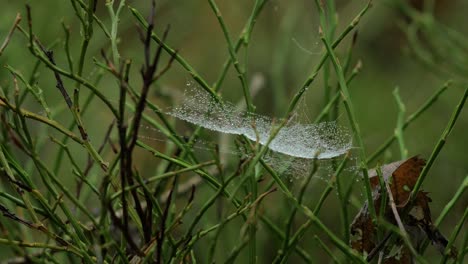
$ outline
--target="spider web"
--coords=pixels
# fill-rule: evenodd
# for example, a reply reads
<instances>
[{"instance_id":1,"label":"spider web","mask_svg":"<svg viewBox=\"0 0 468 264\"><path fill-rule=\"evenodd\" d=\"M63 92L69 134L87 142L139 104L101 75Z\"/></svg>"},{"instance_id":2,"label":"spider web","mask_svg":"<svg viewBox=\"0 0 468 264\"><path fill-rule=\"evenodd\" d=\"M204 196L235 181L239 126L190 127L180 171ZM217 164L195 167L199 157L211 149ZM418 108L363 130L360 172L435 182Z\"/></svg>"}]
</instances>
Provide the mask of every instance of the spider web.
<instances>
[{"instance_id":1,"label":"spider web","mask_svg":"<svg viewBox=\"0 0 468 264\"><path fill-rule=\"evenodd\" d=\"M239 110L231 102L218 102L209 94L203 90L195 87L191 87L184 92L184 98L182 102L179 106L169 109L166 113L177 118L213 131L235 135L242 135L249 139L262 145L266 145L276 122L272 118ZM347 152L352 146L352 141L349 133L345 128L340 126L335 122L325 122L314 124L303 124L298 122L293 118L282 128L267 147L274 152L286 155L294 158L309 159L317 158L320 159L330 159L341 155Z\"/></svg>"}]
</instances>

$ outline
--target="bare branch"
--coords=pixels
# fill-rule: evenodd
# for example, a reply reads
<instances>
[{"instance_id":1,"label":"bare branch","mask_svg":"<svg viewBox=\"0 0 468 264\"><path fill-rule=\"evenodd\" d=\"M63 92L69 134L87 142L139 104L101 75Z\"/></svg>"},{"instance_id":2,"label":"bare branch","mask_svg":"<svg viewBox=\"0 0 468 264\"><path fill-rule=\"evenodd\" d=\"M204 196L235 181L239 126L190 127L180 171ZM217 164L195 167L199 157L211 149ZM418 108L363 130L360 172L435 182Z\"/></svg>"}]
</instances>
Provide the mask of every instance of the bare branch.
<instances>
[{"instance_id":1,"label":"bare branch","mask_svg":"<svg viewBox=\"0 0 468 264\"><path fill-rule=\"evenodd\" d=\"M13 24L13 25L7 35L3 43L0 47L0 57L8 45L15 30L20 22L22 18L20 14L21 13L18 13Z\"/></svg>"}]
</instances>

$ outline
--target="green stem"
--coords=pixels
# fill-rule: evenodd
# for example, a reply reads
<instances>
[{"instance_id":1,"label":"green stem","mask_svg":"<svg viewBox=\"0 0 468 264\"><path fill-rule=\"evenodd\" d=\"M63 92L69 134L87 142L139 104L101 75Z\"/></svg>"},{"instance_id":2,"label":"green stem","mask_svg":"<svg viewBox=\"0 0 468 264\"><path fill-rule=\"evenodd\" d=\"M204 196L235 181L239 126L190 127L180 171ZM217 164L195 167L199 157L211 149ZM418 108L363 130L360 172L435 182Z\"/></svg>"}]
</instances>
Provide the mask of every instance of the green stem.
<instances>
[{"instance_id":1,"label":"green stem","mask_svg":"<svg viewBox=\"0 0 468 264\"><path fill-rule=\"evenodd\" d=\"M428 99L420 108L408 117L403 125L402 130L404 130L414 121L420 117L422 113L423 113L431 106L432 106L442 93L447 90L448 86L449 87L451 83L451 81L447 82ZM396 139L395 134L394 134L388 138L370 157L366 161L368 164L372 162L386 150Z\"/></svg>"},{"instance_id":2,"label":"green stem","mask_svg":"<svg viewBox=\"0 0 468 264\"><path fill-rule=\"evenodd\" d=\"M222 29L225 39L227 43L230 56L234 66L238 74L238 78L240 79L243 90L245 100L248 112L253 113L255 110L252 100L250 92L246 79L246 75L245 70L241 68L240 64L237 58L236 51L232 43L232 41L229 35L229 32L219 9L214 1L215 0L208 0L211 7L216 16L219 23ZM261 1L257 0L255 6L258 6Z\"/></svg>"},{"instance_id":3,"label":"green stem","mask_svg":"<svg viewBox=\"0 0 468 264\"><path fill-rule=\"evenodd\" d=\"M125 0L121 0L118 7L116 12L114 12L114 0L113 0L106 3L111 20L111 31L110 35L111 47L113 57L113 61L114 65L118 66L120 63L120 54L118 50L118 36L117 38L118 30L118 26L120 18L120 13L122 9L125 5Z\"/></svg>"},{"instance_id":4,"label":"green stem","mask_svg":"<svg viewBox=\"0 0 468 264\"><path fill-rule=\"evenodd\" d=\"M411 201L414 201L432 165L443 147L455 124L463 108L465 103L468 96L468 88L465 88L464 93L459 103L455 109L448 124L445 129L438 141L430 157L427 162L426 166L425 166L420 174L418 179L411 193Z\"/></svg>"},{"instance_id":5,"label":"green stem","mask_svg":"<svg viewBox=\"0 0 468 264\"><path fill-rule=\"evenodd\" d=\"M403 135L404 117L405 119L406 108L400 97L398 88L395 88L393 94L395 98L398 108L398 112L397 125L395 131L395 137L397 140L399 144L400 154L402 160L403 160L407 159L408 153L408 151L405 146Z\"/></svg>"},{"instance_id":6,"label":"green stem","mask_svg":"<svg viewBox=\"0 0 468 264\"><path fill-rule=\"evenodd\" d=\"M366 195L367 201L369 205L369 209L372 219L376 220L376 214L375 210L372 196L372 192L369 179L368 170L366 162L366 155L363 141L361 135L358 123L356 119L354 109L350 96L347 85L342 68L339 61L334 52L333 49L322 30L320 28L319 32L321 38L332 60L335 71L338 76L340 87L342 94L343 102L345 106L349 121L353 131L356 140L358 144L359 151L361 162L360 167L364 177L364 184Z\"/></svg>"}]
</instances>

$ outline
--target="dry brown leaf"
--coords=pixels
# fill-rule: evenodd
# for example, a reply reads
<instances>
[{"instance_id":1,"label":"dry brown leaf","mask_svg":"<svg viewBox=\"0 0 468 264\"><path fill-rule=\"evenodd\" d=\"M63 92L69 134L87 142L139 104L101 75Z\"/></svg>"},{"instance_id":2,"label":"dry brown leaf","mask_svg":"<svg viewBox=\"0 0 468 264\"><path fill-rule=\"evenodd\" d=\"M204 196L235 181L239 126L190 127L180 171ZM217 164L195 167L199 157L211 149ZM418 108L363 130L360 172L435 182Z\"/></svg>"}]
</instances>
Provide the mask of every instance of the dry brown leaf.
<instances>
[{"instance_id":1,"label":"dry brown leaf","mask_svg":"<svg viewBox=\"0 0 468 264\"><path fill-rule=\"evenodd\" d=\"M411 208L407 208L411 192L415 185L421 172L425 165L425 160L416 156L406 160L394 162L383 166L380 168L384 180L389 184L395 204L401 217L407 233L410 237L414 248L418 248L425 238L429 238L439 251L443 252L448 242L433 225L429 205L430 199L427 192L420 191L417 193L415 201L411 204ZM369 254L377 245L381 241L377 241L377 231L371 218L367 201L356 216L351 226L351 235L350 244L352 248L364 254ZM384 256L383 263L413 263L411 253L407 247L401 242L392 246L392 248L384 248ZM368 171L371 186L373 193L373 200L376 213L380 216L381 202L382 194L388 195L381 190L377 170L373 169ZM395 224L395 217L388 203L385 207L383 214L386 221ZM407 218L402 215L405 212L409 212ZM456 255L456 249L452 248L452 252Z\"/></svg>"},{"instance_id":2,"label":"dry brown leaf","mask_svg":"<svg viewBox=\"0 0 468 264\"><path fill-rule=\"evenodd\" d=\"M386 181L388 181L390 185L395 203L398 207L402 207L406 205L408 201L411 191L414 187L422 170L426 163L424 159L421 159L416 156L411 158L404 161L400 161L385 165L381 167L382 175ZM372 188L375 189L379 187L379 181L378 176L375 170L370 170L369 175Z\"/></svg>"}]
</instances>

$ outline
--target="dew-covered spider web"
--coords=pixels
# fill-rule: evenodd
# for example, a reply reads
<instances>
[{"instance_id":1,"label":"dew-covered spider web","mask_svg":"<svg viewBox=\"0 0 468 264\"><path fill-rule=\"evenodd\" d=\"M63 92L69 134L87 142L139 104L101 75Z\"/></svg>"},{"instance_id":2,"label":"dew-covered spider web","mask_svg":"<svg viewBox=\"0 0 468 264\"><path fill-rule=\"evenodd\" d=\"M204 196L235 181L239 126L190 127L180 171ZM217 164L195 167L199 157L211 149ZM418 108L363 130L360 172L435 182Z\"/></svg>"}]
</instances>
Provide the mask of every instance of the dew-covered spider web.
<instances>
[{"instance_id":1,"label":"dew-covered spider web","mask_svg":"<svg viewBox=\"0 0 468 264\"><path fill-rule=\"evenodd\" d=\"M202 89L195 87L191 87L184 94L184 99L180 105L171 109L166 113L177 118L213 131L235 135L242 135L249 139L264 146L268 141L272 131L281 120L275 121L269 117L238 110L232 103L226 102L218 102L212 96ZM293 117L278 133L267 147L273 152L285 155L292 158L307 159L330 159L341 155L345 153L351 148L352 144L351 136L346 129L340 126L335 122L326 122L315 124L303 124L296 121Z\"/></svg>"},{"instance_id":2,"label":"dew-covered spider web","mask_svg":"<svg viewBox=\"0 0 468 264\"><path fill-rule=\"evenodd\" d=\"M167 109L163 112L176 118L218 133L220 140L198 138L189 146L198 152L213 153L216 148L220 156L250 157L252 153L240 144L235 145L229 136L242 135L253 143L266 144L272 131L283 120L275 119L262 115L249 113L243 110L238 106L226 101L218 102L209 94L201 88L190 81L178 106ZM280 174L300 178L311 173L313 166L313 158L321 159L320 168L326 170L328 175L332 170L328 160L339 156L349 151L352 147L352 140L349 131L335 122L325 122L315 124L300 122L298 116L305 113L295 113L268 146L269 151L261 158ZM139 138L146 141L156 141L162 143L166 143L170 141L166 134L151 125L141 124ZM304 105L299 111L303 111L308 106ZM37 112L41 115L45 115L45 112ZM117 104L119 100L111 100ZM230 142L223 142L223 138Z\"/></svg>"}]
</instances>

